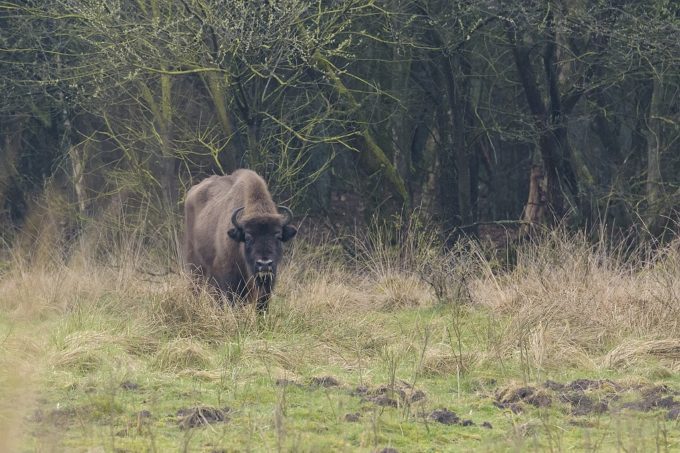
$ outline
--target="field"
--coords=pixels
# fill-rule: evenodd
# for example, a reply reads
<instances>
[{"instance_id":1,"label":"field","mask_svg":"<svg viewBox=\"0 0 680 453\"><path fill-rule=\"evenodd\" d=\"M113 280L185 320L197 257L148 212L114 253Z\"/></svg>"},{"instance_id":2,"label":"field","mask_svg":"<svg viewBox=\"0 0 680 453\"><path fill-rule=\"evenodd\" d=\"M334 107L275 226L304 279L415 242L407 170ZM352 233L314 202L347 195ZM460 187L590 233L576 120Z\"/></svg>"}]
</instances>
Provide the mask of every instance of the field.
<instances>
[{"instance_id":1,"label":"field","mask_svg":"<svg viewBox=\"0 0 680 453\"><path fill-rule=\"evenodd\" d=\"M104 257L83 246L66 259L13 253L0 269L0 451L165 452L293 451L297 452L582 451L680 451L680 282L680 254L674 245L644 253L601 242L593 244L578 234L553 233L518 247L508 256L491 253L469 241L444 254L429 235L411 233L393 242L377 231L353 240L353 257L334 241L305 242L303 237L287 249L287 260L269 313L259 317L251 307L217 307L209 294L193 287L181 274L159 272L163 260L140 239L121 241Z\"/></svg>"}]
</instances>

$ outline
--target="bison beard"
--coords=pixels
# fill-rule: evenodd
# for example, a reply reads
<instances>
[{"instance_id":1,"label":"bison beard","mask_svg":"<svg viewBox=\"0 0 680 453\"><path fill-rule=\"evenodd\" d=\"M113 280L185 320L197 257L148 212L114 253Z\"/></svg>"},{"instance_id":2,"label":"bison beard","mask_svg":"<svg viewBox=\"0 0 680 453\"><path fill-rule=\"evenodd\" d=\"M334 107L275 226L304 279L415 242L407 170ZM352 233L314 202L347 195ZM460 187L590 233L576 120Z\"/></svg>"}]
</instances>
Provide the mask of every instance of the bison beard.
<instances>
[{"instance_id":1,"label":"bison beard","mask_svg":"<svg viewBox=\"0 0 680 453\"><path fill-rule=\"evenodd\" d=\"M193 275L202 278L233 301L235 296L256 302L259 310L266 310L276 281L277 268L282 256L282 243L292 239L298 230L291 225L292 213L288 208L275 205L263 179L253 171L243 169L226 176L213 176L192 187L187 194L185 202L185 255L187 270Z\"/></svg>"}]
</instances>

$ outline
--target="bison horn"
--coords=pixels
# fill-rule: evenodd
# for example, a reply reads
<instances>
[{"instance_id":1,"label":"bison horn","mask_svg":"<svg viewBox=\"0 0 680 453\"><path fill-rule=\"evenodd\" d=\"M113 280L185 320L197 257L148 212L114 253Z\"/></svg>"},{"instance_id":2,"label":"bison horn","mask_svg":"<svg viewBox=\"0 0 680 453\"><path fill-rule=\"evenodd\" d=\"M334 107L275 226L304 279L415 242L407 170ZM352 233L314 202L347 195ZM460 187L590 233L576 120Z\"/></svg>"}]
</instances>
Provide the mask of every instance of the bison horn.
<instances>
[{"instance_id":1,"label":"bison horn","mask_svg":"<svg viewBox=\"0 0 680 453\"><path fill-rule=\"evenodd\" d=\"M233 212L231 220L232 224L237 228L241 228L241 227L238 222L237 218L239 215L244 209L244 207L242 207L235 209Z\"/></svg>"},{"instance_id":2,"label":"bison horn","mask_svg":"<svg viewBox=\"0 0 680 453\"><path fill-rule=\"evenodd\" d=\"M284 219L284 223L282 224L286 225L290 223L293 219L293 213L288 207L280 205L282 206L278 206L278 210L283 211Z\"/></svg>"}]
</instances>

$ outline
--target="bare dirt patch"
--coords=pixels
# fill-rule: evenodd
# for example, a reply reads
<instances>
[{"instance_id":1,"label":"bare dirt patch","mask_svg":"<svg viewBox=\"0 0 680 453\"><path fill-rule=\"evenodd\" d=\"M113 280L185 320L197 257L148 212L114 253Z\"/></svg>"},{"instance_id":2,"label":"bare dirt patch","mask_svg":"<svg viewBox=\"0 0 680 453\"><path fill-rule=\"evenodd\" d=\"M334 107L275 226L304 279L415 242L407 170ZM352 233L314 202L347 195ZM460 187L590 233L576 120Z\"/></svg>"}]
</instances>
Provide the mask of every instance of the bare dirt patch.
<instances>
[{"instance_id":1,"label":"bare dirt patch","mask_svg":"<svg viewBox=\"0 0 680 453\"><path fill-rule=\"evenodd\" d=\"M120 387L124 390L131 391L135 391L140 389L139 383L138 385L137 383L127 380L120 384Z\"/></svg>"},{"instance_id":2,"label":"bare dirt patch","mask_svg":"<svg viewBox=\"0 0 680 453\"><path fill-rule=\"evenodd\" d=\"M428 418L438 423L449 425L457 425L465 427L477 426L473 420L467 419L462 419L455 413L445 408L435 410L429 414ZM482 426L488 429L493 428L489 422L483 422Z\"/></svg>"},{"instance_id":3,"label":"bare dirt patch","mask_svg":"<svg viewBox=\"0 0 680 453\"><path fill-rule=\"evenodd\" d=\"M78 411L74 408L60 408L45 412L41 409L37 409L28 419L30 422L37 423L48 424L60 428L65 428L75 421L78 416Z\"/></svg>"},{"instance_id":4,"label":"bare dirt patch","mask_svg":"<svg viewBox=\"0 0 680 453\"><path fill-rule=\"evenodd\" d=\"M641 392L641 398L634 401L622 404L621 408L635 411L648 412L655 410L667 410L667 419L672 420L676 420L680 414L680 400L676 399L678 393L664 385L643 389Z\"/></svg>"},{"instance_id":5,"label":"bare dirt patch","mask_svg":"<svg viewBox=\"0 0 680 453\"><path fill-rule=\"evenodd\" d=\"M647 412L655 410L668 410L667 418L673 420L680 416L680 402L674 398L680 393L674 391L665 385L655 386L626 385L607 379L599 380L579 379L565 384L553 381L546 381L541 387L531 386L510 386L496 391L493 404L500 409L508 409L517 414L524 412L529 405L540 408L558 405L566 412L574 416L585 416L595 414L602 414L612 410L624 409L643 412ZM639 395L637 399L624 403L617 403L625 395L632 394Z\"/></svg>"},{"instance_id":6,"label":"bare dirt patch","mask_svg":"<svg viewBox=\"0 0 680 453\"><path fill-rule=\"evenodd\" d=\"M422 402L426 400L427 396L424 391L420 390L405 382L382 385L372 388L365 386L359 386L349 394L360 397L364 401L371 402L379 406L388 407L397 407Z\"/></svg>"},{"instance_id":7,"label":"bare dirt patch","mask_svg":"<svg viewBox=\"0 0 680 453\"><path fill-rule=\"evenodd\" d=\"M226 407L222 409L206 406L199 406L201 407L185 408L179 409L177 413L179 429L188 429L202 426L213 423L225 423L229 421L228 413L230 412L230 408Z\"/></svg>"},{"instance_id":8,"label":"bare dirt patch","mask_svg":"<svg viewBox=\"0 0 680 453\"><path fill-rule=\"evenodd\" d=\"M361 416L361 414L357 412L353 413L347 413L344 418L346 422L357 422L360 420Z\"/></svg>"},{"instance_id":9,"label":"bare dirt patch","mask_svg":"<svg viewBox=\"0 0 680 453\"><path fill-rule=\"evenodd\" d=\"M609 409L609 399L603 399L597 400L588 396L582 391L571 391L558 395L561 401L570 405L570 411L572 415L579 416L593 414L601 414L607 412Z\"/></svg>"},{"instance_id":10,"label":"bare dirt patch","mask_svg":"<svg viewBox=\"0 0 680 453\"><path fill-rule=\"evenodd\" d=\"M524 402L532 405L536 407L548 407L552 405L552 396L545 390L530 386L526 386L524 387L516 387L518 388L509 387L496 393L496 406L502 408L510 408L513 412L518 413L516 410L518 407L517 403Z\"/></svg>"},{"instance_id":11,"label":"bare dirt patch","mask_svg":"<svg viewBox=\"0 0 680 453\"><path fill-rule=\"evenodd\" d=\"M413 404L421 405L427 400L427 396L425 392L404 381L393 384L380 385L376 387L360 386L350 392L350 395L360 397L362 402L368 402L383 407L389 407L398 408ZM454 412L446 408L440 408L428 413L424 411L422 412L427 419L446 425L454 425L466 427L478 426L473 420L467 419L462 419ZM358 421L360 416L359 413L345 415L345 421ZM488 429L492 428L491 422L483 422L481 426Z\"/></svg>"},{"instance_id":12,"label":"bare dirt patch","mask_svg":"<svg viewBox=\"0 0 680 453\"><path fill-rule=\"evenodd\" d=\"M608 379L602 380L577 379L566 385L565 387L570 390L577 391L584 391L596 389L608 389L613 390L619 392L625 389L624 387Z\"/></svg>"},{"instance_id":13,"label":"bare dirt patch","mask_svg":"<svg viewBox=\"0 0 680 453\"><path fill-rule=\"evenodd\" d=\"M668 413L666 418L669 420L674 421L680 419L680 406L671 409Z\"/></svg>"}]
</instances>

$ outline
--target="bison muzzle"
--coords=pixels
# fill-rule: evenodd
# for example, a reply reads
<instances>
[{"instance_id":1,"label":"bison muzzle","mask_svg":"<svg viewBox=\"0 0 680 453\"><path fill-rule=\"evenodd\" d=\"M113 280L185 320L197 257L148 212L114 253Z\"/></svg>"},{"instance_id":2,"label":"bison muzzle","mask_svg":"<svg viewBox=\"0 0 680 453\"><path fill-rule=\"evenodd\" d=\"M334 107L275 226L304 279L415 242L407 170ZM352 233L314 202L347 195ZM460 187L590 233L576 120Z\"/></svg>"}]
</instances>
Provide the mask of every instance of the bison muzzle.
<instances>
[{"instance_id":1,"label":"bison muzzle","mask_svg":"<svg viewBox=\"0 0 680 453\"><path fill-rule=\"evenodd\" d=\"M290 209L284 206L276 206L263 179L253 171L241 169L225 176L213 176L192 187L187 194L185 202L185 258L188 271L195 276L201 277L233 301L235 297L255 301L259 310L266 310L276 281L278 268L283 252L282 244L295 237L297 230L291 223L293 215Z\"/></svg>"}]
</instances>

